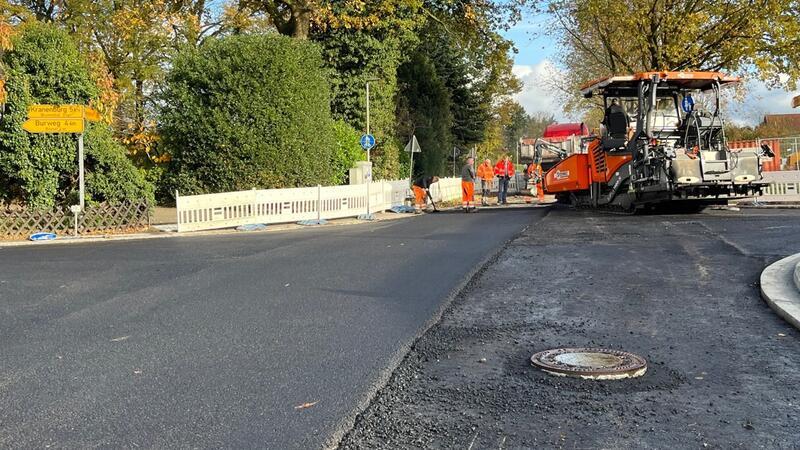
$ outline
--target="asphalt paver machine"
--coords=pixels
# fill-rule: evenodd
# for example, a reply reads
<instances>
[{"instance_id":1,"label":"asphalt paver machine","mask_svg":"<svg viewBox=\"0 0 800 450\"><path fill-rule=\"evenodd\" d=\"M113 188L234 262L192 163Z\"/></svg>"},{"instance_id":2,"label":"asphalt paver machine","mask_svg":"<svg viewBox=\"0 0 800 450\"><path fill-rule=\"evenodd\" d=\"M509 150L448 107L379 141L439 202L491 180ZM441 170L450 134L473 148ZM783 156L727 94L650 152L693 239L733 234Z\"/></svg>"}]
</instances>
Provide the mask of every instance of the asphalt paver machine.
<instances>
[{"instance_id":1,"label":"asphalt paver machine","mask_svg":"<svg viewBox=\"0 0 800 450\"><path fill-rule=\"evenodd\" d=\"M770 149L733 150L728 147L720 107L720 90L740 80L717 72L644 72L626 76L614 76L591 82L581 88L584 97L602 96L605 113L601 131L584 139L584 151L564 157L543 176L543 186L546 193L555 195L559 201L582 207L589 207L627 213L654 208L663 204L679 205L684 208L698 209L711 204L724 204L731 200L758 196L764 184L761 174L761 159L769 154Z\"/></svg>"}]
</instances>

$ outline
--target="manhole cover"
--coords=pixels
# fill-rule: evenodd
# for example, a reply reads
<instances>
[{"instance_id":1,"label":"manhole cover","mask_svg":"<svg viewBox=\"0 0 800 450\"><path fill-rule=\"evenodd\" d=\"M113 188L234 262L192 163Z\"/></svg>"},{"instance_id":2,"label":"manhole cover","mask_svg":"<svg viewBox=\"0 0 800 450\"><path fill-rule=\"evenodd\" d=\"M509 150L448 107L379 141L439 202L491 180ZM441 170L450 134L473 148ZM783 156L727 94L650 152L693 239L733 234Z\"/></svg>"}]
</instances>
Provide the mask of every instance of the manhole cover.
<instances>
[{"instance_id":1,"label":"manhole cover","mask_svg":"<svg viewBox=\"0 0 800 450\"><path fill-rule=\"evenodd\" d=\"M638 377L644 375L647 369L646 359L632 353L621 351L605 349L579 348L560 348L548 350L534 354L531 358L533 365L553 375L574 377L597 380L612 380Z\"/></svg>"}]
</instances>

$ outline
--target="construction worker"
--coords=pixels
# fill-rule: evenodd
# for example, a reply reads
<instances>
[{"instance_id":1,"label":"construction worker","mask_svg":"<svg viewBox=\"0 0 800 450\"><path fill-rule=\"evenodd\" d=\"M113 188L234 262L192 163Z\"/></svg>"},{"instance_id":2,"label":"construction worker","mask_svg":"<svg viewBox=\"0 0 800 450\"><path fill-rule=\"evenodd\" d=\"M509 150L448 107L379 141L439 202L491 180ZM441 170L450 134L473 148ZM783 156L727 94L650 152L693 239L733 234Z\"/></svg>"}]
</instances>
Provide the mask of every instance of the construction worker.
<instances>
[{"instance_id":1,"label":"construction worker","mask_svg":"<svg viewBox=\"0 0 800 450\"><path fill-rule=\"evenodd\" d=\"M477 176L481 181L482 206L488 206L488 199L490 195L491 188L494 178L494 171L491 164L491 160L487 158L477 169Z\"/></svg>"},{"instance_id":2,"label":"construction worker","mask_svg":"<svg viewBox=\"0 0 800 450\"><path fill-rule=\"evenodd\" d=\"M541 165L533 162L528 166L527 173L529 178L533 178L535 182L535 187L536 191L537 199L539 203L544 203L544 194L542 181L543 177L543 173Z\"/></svg>"},{"instance_id":3,"label":"construction worker","mask_svg":"<svg viewBox=\"0 0 800 450\"><path fill-rule=\"evenodd\" d=\"M474 189L476 174L474 166L474 158L469 157L462 169L461 173L462 201L462 205L464 212L468 213L476 210L474 203Z\"/></svg>"},{"instance_id":4,"label":"construction worker","mask_svg":"<svg viewBox=\"0 0 800 450\"><path fill-rule=\"evenodd\" d=\"M498 204L507 204L507 196L509 181L514 175L514 166L507 154L496 164L494 172L499 179L498 200Z\"/></svg>"},{"instance_id":5,"label":"construction worker","mask_svg":"<svg viewBox=\"0 0 800 450\"><path fill-rule=\"evenodd\" d=\"M427 197L429 194L429 190L431 185L439 181L439 177L435 176L427 177L423 176L415 180L412 185L412 189L414 193L415 201L415 213L418 214L422 213L422 210L425 209L427 202Z\"/></svg>"}]
</instances>

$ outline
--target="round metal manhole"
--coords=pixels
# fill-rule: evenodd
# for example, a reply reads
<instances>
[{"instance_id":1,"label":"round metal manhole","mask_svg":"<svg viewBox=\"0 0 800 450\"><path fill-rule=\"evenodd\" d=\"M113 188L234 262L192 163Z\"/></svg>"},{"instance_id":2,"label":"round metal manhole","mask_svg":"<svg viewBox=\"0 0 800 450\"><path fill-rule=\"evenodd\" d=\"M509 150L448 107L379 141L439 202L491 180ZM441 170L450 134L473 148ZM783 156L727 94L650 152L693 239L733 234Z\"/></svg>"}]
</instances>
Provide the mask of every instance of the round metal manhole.
<instances>
[{"instance_id":1,"label":"round metal manhole","mask_svg":"<svg viewBox=\"0 0 800 450\"><path fill-rule=\"evenodd\" d=\"M644 375L647 369L647 363L645 359L632 353L607 349L579 348L561 348L548 350L534 354L530 359L533 365L553 375L575 377L596 380L614 380L638 377Z\"/></svg>"}]
</instances>

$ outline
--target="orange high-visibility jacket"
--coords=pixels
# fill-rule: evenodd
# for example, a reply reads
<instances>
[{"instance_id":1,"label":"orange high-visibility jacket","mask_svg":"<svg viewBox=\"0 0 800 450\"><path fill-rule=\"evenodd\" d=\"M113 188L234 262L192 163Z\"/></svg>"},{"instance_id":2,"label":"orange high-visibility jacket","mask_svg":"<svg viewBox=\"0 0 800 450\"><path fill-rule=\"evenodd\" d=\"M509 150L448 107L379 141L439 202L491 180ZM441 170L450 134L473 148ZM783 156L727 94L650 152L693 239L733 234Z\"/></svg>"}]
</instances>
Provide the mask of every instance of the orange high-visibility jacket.
<instances>
[{"instance_id":1,"label":"orange high-visibility jacket","mask_svg":"<svg viewBox=\"0 0 800 450\"><path fill-rule=\"evenodd\" d=\"M493 169L491 165L485 162L478 166L477 173L477 177L482 180L487 181L492 181L494 177L494 173Z\"/></svg>"},{"instance_id":2,"label":"orange high-visibility jacket","mask_svg":"<svg viewBox=\"0 0 800 450\"><path fill-rule=\"evenodd\" d=\"M513 162L509 160L507 163L507 171L506 168L506 161L500 160L495 166L494 171L495 175L500 176L506 176L510 177L514 176L514 166Z\"/></svg>"},{"instance_id":3,"label":"orange high-visibility jacket","mask_svg":"<svg viewBox=\"0 0 800 450\"><path fill-rule=\"evenodd\" d=\"M536 163L531 163L528 168L526 173L530 176L532 176L535 172L540 178L542 174L542 170L541 165L535 164Z\"/></svg>"}]
</instances>

